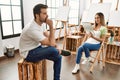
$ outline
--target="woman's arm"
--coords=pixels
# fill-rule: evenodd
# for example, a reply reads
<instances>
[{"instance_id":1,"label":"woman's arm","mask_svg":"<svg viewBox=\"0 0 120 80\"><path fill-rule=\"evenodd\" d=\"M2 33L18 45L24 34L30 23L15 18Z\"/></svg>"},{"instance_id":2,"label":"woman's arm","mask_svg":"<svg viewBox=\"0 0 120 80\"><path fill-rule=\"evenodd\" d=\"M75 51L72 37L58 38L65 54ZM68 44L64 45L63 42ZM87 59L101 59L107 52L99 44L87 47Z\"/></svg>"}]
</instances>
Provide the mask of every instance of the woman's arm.
<instances>
[{"instance_id":1,"label":"woman's arm","mask_svg":"<svg viewBox=\"0 0 120 80\"><path fill-rule=\"evenodd\" d=\"M101 38L98 38L92 35L94 34L90 33L91 37L96 40L100 42L104 41L106 36L107 35L103 35L99 37Z\"/></svg>"}]
</instances>

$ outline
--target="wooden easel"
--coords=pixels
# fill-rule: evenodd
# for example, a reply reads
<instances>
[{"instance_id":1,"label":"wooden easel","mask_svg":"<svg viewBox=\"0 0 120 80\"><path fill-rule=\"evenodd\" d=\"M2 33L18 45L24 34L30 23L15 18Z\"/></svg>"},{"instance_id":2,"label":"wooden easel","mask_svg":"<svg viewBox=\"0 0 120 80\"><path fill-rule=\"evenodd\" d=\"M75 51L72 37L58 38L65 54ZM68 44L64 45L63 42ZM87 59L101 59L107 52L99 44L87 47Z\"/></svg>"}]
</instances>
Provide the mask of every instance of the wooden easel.
<instances>
[{"instance_id":1,"label":"wooden easel","mask_svg":"<svg viewBox=\"0 0 120 80\"><path fill-rule=\"evenodd\" d=\"M56 19L55 30L57 26L60 21L63 25L64 29L64 36L63 45L63 49L64 49L66 42L67 31L67 27L66 24L67 26L67 21L57 20ZM60 30L58 36L58 41L59 41L61 33L62 27L60 27ZM67 0L64 2L64 6L68 5L67 4Z\"/></svg>"},{"instance_id":2,"label":"wooden easel","mask_svg":"<svg viewBox=\"0 0 120 80\"><path fill-rule=\"evenodd\" d=\"M59 21L57 19L56 23L55 28L56 30L56 27L58 24L60 22L63 24L64 30L64 35L63 46L63 50L66 43L67 30L66 24L67 26L67 21ZM60 40L61 30L62 32L62 27L60 27L60 30L58 36L58 42Z\"/></svg>"}]
</instances>

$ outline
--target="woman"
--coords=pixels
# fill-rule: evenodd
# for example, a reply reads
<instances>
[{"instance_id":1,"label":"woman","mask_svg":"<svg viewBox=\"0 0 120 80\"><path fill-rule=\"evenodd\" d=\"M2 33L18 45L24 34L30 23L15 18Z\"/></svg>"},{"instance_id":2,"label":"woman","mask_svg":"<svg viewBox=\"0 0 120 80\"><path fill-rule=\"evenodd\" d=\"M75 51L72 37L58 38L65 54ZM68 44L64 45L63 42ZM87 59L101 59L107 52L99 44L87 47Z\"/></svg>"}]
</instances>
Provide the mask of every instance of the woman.
<instances>
[{"instance_id":1,"label":"woman","mask_svg":"<svg viewBox=\"0 0 120 80\"><path fill-rule=\"evenodd\" d=\"M73 73L77 73L78 72L80 68L79 64L82 56L82 53L84 50L85 54L85 55L87 59L85 61L84 59L84 63L86 61L88 61L90 54L90 52L88 51L94 50L98 50L100 48L101 42L105 39L105 35L107 32L107 28L105 26L105 22L103 13L99 12L100 13L96 13L95 18L94 33L95 34L89 33L91 34L87 34L86 33L87 37L89 37L85 42L85 43L78 48L76 59L76 64L72 72Z\"/></svg>"}]
</instances>

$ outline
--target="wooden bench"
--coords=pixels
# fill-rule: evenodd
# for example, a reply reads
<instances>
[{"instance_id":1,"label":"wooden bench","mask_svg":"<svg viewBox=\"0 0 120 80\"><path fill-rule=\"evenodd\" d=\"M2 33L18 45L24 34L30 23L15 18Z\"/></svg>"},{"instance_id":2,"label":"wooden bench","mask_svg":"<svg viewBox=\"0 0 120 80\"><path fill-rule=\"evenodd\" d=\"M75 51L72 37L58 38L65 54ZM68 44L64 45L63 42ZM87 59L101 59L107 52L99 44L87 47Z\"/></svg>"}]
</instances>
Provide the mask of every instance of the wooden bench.
<instances>
[{"instance_id":1,"label":"wooden bench","mask_svg":"<svg viewBox=\"0 0 120 80\"><path fill-rule=\"evenodd\" d=\"M21 59L18 63L18 68L19 80L47 80L46 66L46 61L44 60L34 63L32 62L28 62L23 59Z\"/></svg>"}]
</instances>

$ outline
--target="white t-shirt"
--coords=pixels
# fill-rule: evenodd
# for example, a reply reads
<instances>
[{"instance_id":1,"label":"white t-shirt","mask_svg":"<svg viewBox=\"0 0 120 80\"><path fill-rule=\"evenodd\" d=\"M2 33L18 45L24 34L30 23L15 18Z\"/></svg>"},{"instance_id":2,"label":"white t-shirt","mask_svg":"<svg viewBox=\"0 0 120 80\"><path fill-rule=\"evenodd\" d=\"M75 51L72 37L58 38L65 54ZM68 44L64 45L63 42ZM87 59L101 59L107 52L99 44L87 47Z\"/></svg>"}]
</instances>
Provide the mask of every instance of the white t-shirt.
<instances>
[{"instance_id":1,"label":"white t-shirt","mask_svg":"<svg viewBox=\"0 0 120 80\"><path fill-rule=\"evenodd\" d=\"M38 25L34 20L32 21L26 25L21 34L19 44L20 55L25 58L27 57L28 53L28 51L32 50L32 49L36 48L41 45L40 42L41 41L45 39L45 37L43 33L45 32L45 26L41 25L43 26Z\"/></svg>"},{"instance_id":2,"label":"white t-shirt","mask_svg":"<svg viewBox=\"0 0 120 80\"><path fill-rule=\"evenodd\" d=\"M100 36L106 34L107 32L107 28L103 26L100 26L102 27L98 30L93 30L93 34L94 32L93 36L97 37L95 38L100 38ZM86 43L97 44L101 43L95 39L90 37L91 38L89 38L84 42Z\"/></svg>"}]
</instances>

